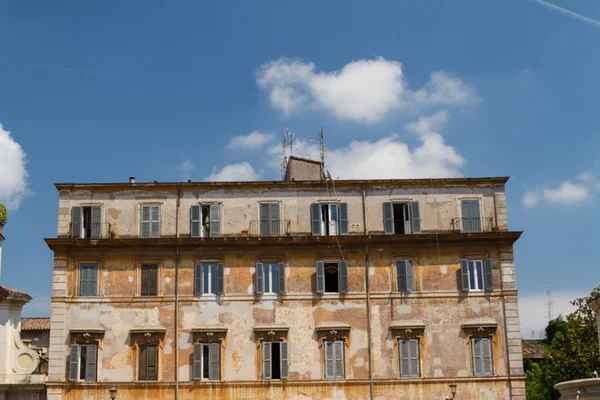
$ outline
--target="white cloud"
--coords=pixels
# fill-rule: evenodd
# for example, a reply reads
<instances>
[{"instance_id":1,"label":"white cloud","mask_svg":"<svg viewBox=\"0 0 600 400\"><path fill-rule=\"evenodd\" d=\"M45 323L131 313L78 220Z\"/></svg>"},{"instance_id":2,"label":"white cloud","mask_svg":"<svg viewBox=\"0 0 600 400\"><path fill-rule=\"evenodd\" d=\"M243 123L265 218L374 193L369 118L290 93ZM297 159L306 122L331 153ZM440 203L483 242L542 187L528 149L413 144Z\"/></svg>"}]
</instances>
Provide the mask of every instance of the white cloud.
<instances>
[{"instance_id":1,"label":"white cloud","mask_svg":"<svg viewBox=\"0 0 600 400\"><path fill-rule=\"evenodd\" d=\"M548 296L544 293L531 295L519 295L519 313L521 329L521 336L524 338L532 338L532 331L535 331L534 337L538 338L540 334L544 334L544 330L548 323ZM571 300L589 295L589 292L582 291L580 292L572 292L552 293L553 313L554 319L560 314L565 316L576 309L570 304Z\"/></svg>"},{"instance_id":2,"label":"white cloud","mask_svg":"<svg viewBox=\"0 0 600 400\"><path fill-rule=\"evenodd\" d=\"M247 162L240 162L242 163L232 164L226 166L219 171L215 166L211 175L205 178L206 181L222 182L231 181L254 181L259 180L261 174L255 171L253 167Z\"/></svg>"},{"instance_id":3,"label":"white cloud","mask_svg":"<svg viewBox=\"0 0 600 400\"><path fill-rule=\"evenodd\" d=\"M438 105L462 105L478 100L473 91L460 80L442 71L433 73L424 88L414 92L407 88L400 62L379 57L371 60L364 59L350 62L339 70L328 72L317 72L314 64L301 61L282 58L265 63L259 69L257 76L257 84L269 93L269 98L272 106L287 116L307 108L316 108L325 110L339 119L363 122L373 122L380 121L393 110L407 109L411 107L428 107Z\"/></svg>"},{"instance_id":4,"label":"white cloud","mask_svg":"<svg viewBox=\"0 0 600 400\"><path fill-rule=\"evenodd\" d=\"M349 179L374 179L448 177L455 177L463 175L460 170L465 162L463 158L453 147L446 144L442 136L437 132L446 122L448 115L444 110L430 116L422 117L416 122L406 126L406 130L417 136L420 144L413 148L401 140L400 135L392 134L375 141L353 141L346 147L335 149L327 149L326 166L334 178ZM319 160L319 147L304 140L298 141L293 154ZM279 146L274 146L269 149L269 154L272 158L271 167L279 168L279 162L277 156L281 150Z\"/></svg>"},{"instance_id":5,"label":"white cloud","mask_svg":"<svg viewBox=\"0 0 600 400\"><path fill-rule=\"evenodd\" d=\"M532 191L528 191L524 193L523 204L527 207L531 207L537 204L537 203L539 199L539 195L536 193Z\"/></svg>"},{"instance_id":6,"label":"white cloud","mask_svg":"<svg viewBox=\"0 0 600 400\"><path fill-rule=\"evenodd\" d=\"M230 139L228 146L229 149L235 149L239 148L246 149L257 149L274 139L275 136L271 133L264 133L257 131L253 131L247 135L236 136Z\"/></svg>"},{"instance_id":7,"label":"white cloud","mask_svg":"<svg viewBox=\"0 0 600 400\"><path fill-rule=\"evenodd\" d=\"M523 198L523 204L529 208L538 204L542 201L548 204L559 205L570 205L579 204L591 200L594 196L595 192L600 191L600 183L596 177L590 172L580 173L574 180L567 180L548 188L548 186L535 189L531 189L526 191Z\"/></svg>"},{"instance_id":8,"label":"white cloud","mask_svg":"<svg viewBox=\"0 0 600 400\"><path fill-rule=\"evenodd\" d=\"M195 167L194 163L190 160L184 157L180 163L176 165L176 169L180 172L182 180L192 179L191 178L191 176L195 168Z\"/></svg>"},{"instance_id":9,"label":"white cloud","mask_svg":"<svg viewBox=\"0 0 600 400\"><path fill-rule=\"evenodd\" d=\"M21 147L11 136L9 131L4 130L0 123L0 202L4 203L9 209L17 209L24 196L28 193L26 180L28 176L25 166L26 162L26 157L25 153Z\"/></svg>"}]
</instances>

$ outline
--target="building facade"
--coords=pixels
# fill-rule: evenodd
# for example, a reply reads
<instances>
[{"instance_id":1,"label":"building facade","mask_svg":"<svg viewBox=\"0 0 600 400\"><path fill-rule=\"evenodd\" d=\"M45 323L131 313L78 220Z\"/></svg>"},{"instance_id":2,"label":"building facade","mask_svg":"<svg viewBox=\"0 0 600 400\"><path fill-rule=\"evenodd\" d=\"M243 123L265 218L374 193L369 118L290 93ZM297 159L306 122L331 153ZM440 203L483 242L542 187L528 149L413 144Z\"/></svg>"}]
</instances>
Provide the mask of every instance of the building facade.
<instances>
[{"instance_id":1,"label":"building facade","mask_svg":"<svg viewBox=\"0 0 600 400\"><path fill-rule=\"evenodd\" d=\"M45 240L54 253L48 392L48 399L107 399L109 387L116 385L119 399L441 399L451 394L449 384L457 384L456 399L525 399L513 252L513 244L521 234L508 230L504 178L328 181L304 172L300 181L289 170L285 180L274 182L182 183L157 183L59 184L58 235ZM293 160L295 170L301 170L302 160Z\"/></svg>"}]
</instances>

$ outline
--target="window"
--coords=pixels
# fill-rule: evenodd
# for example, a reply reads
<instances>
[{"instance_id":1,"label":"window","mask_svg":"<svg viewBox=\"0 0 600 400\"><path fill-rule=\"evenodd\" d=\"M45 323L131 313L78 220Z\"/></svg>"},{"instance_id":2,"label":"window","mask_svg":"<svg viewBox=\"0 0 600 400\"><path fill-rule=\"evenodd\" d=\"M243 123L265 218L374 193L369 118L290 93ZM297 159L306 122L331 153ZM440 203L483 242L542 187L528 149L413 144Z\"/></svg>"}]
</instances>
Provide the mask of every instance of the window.
<instances>
[{"instance_id":1,"label":"window","mask_svg":"<svg viewBox=\"0 0 600 400\"><path fill-rule=\"evenodd\" d=\"M160 205L142 205L141 208L141 219L140 217L141 224L140 233L140 237L145 238L155 238L160 237Z\"/></svg>"},{"instance_id":2,"label":"window","mask_svg":"<svg viewBox=\"0 0 600 400\"><path fill-rule=\"evenodd\" d=\"M96 381L97 359L97 344L87 344L83 345L75 344L70 345L69 376L69 381Z\"/></svg>"},{"instance_id":3,"label":"window","mask_svg":"<svg viewBox=\"0 0 600 400\"><path fill-rule=\"evenodd\" d=\"M285 293L285 264L282 262L260 262L256 264L255 279L255 289L257 294L274 293L281 294Z\"/></svg>"},{"instance_id":4,"label":"window","mask_svg":"<svg viewBox=\"0 0 600 400\"><path fill-rule=\"evenodd\" d=\"M266 341L262 343L262 353L263 375L263 379L287 379L289 370L288 363L288 342L266 342Z\"/></svg>"},{"instance_id":5,"label":"window","mask_svg":"<svg viewBox=\"0 0 600 400\"><path fill-rule=\"evenodd\" d=\"M152 264L145 264L141 266L141 296L156 296L158 293L158 265Z\"/></svg>"},{"instance_id":6,"label":"window","mask_svg":"<svg viewBox=\"0 0 600 400\"><path fill-rule=\"evenodd\" d=\"M261 203L259 206L259 214L260 219L259 223L261 236L281 236L281 231L282 223L280 215L280 203Z\"/></svg>"},{"instance_id":7,"label":"window","mask_svg":"<svg viewBox=\"0 0 600 400\"><path fill-rule=\"evenodd\" d=\"M491 260L489 259L485 259L481 260L461 260L461 269L462 291L479 291L484 290L488 291L493 290L493 278Z\"/></svg>"},{"instance_id":8,"label":"window","mask_svg":"<svg viewBox=\"0 0 600 400\"><path fill-rule=\"evenodd\" d=\"M220 380L220 350L221 346L220 343L195 343L193 351L193 380Z\"/></svg>"},{"instance_id":9,"label":"window","mask_svg":"<svg viewBox=\"0 0 600 400\"><path fill-rule=\"evenodd\" d=\"M138 380L143 381L154 381L158 380L158 344L138 344L139 357L138 370Z\"/></svg>"},{"instance_id":10,"label":"window","mask_svg":"<svg viewBox=\"0 0 600 400\"><path fill-rule=\"evenodd\" d=\"M76 238L101 238L101 206L78 206L72 208L71 223L71 237Z\"/></svg>"},{"instance_id":11,"label":"window","mask_svg":"<svg viewBox=\"0 0 600 400\"><path fill-rule=\"evenodd\" d=\"M80 264L80 271L79 294L81 296L97 296L97 289L98 285L97 281L98 273L98 264Z\"/></svg>"},{"instance_id":12,"label":"window","mask_svg":"<svg viewBox=\"0 0 600 400\"><path fill-rule=\"evenodd\" d=\"M489 337L485 338L471 338L474 376L489 376L493 375L493 366L492 343L492 339Z\"/></svg>"},{"instance_id":13,"label":"window","mask_svg":"<svg viewBox=\"0 0 600 400\"><path fill-rule=\"evenodd\" d=\"M224 265L221 263L200 263L195 266L195 283L194 292L196 296L203 294L223 294L224 290Z\"/></svg>"},{"instance_id":14,"label":"window","mask_svg":"<svg viewBox=\"0 0 600 400\"><path fill-rule=\"evenodd\" d=\"M419 339L411 339L407 340L399 339L400 363L400 371L401 377L420 377L419 356Z\"/></svg>"},{"instance_id":15,"label":"window","mask_svg":"<svg viewBox=\"0 0 600 400\"><path fill-rule=\"evenodd\" d=\"M325 361L325 379L344 379L344 341L324 341Z\"/></svg>"},{"instance_id":16,"label":"window","mask_svg":"<svg viewBox=\"0 0 600 400\"><path fill-rule=\"evenodd\" d=\"M348 212L347 203L313 203L311 206L311 231L313 236L323 236L348 235Z\"/></svg>"},{"instance_id":17,"label":"window","mask_svg":"<svg viewBox=\"0 0 600 400\"><path fill-rule=\"evenodd\" d=\"M480 215L480 209L479 200L461 200L462 224L462 231L466 233L473 233L482 232L482 227Z\"/></svg>"},{"instance_id":18,"label":"window","mask_svg":"<svg viewBox=\"0 0 600 400\"><path fill-rule=\"evenodd\" d=\"M397 288L398 292L410 292L414 291L414 267L413 260L396 260L396 268Z\"/></svg>"},{"instance_id":19,"label":"window","mask_svg":"<svg viewBox=\"0 0 600 400\"><path fill-rule=\"evenodd\" d=\"M190 211L190 237L220 237L220 207L217 203L212 205L192 205Z\"/></svg>"},{"instance_id":20,"label":"window","mask_svg":"<svg viewBox=\"0 0 600 400\"><path fill-rule=\"evenodd\" d=\"M317 293L348 293L348 274L347 263L344 261L317 261L316 266L317 271L316 276L316 283Z\"/></svg>"},{"instance_id":21,"label":"window","mask_svg":"<svg viewBox=\"0 0 600 400\"><path fill-rule=\"evenodd\" d=\"M385 234L416 234L421 233L420 213L419 208L419 202L384 202L383 205L384 231Z\"/></svg>"}]
</instances>

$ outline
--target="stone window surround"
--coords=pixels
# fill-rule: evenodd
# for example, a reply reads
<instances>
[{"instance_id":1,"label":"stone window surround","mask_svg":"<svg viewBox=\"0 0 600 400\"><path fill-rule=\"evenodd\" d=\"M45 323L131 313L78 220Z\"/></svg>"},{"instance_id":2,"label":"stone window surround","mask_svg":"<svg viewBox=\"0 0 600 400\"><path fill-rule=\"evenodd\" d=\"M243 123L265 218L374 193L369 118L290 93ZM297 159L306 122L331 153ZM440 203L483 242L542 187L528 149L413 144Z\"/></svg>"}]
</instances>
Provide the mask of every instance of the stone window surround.
<instances>
[{"instance_id":1,"label":"stone window surround","mask_svg":"<svg viewBox=\"0 0 600 400\"><path fill-rule=\"evenodd\" d=\"M164 260L159 258L147 258L149 259L141 258L137 258L135 264L134 282L135 284L135 297L151 298L160 297L164 297L164 281L165 277L164 268ZM157 296L142 296L141 292L142 270L142 265L157 265Z\"/></svg>"},{"instance_id":2,"label":"stone window surround","mask_svg":"<svg viewBox=\"0 0 600 400\"><path fill-rule=\"evenodd\" d=\"M392 254L390 263L391 275L391 284L394 292L401 295L406 296L410 295L413 292L417 292L421 291L420 282L420 271L418 258L416 255ZM413 281L414 287L412 292L400 292L398 291L396 262L400 260L413 260Z\"/></svg>"},{"instance_id":3,"label":"stone window surround","mask_svg":"<svg viewBox=\"0 0 600 400\"><path fill-rule=\"evenodd\" d=\"M258 381L264 381L262 367L263 362L262 357L262 342L288 342L287 336L288 338L289 327L285 326L271 325L260 325L253 328L257 352L256 363L256 377ZM272 381L271 379L266 381Z\"/></svg>"},{"instance_id":4,"label":"stone window surround","mask_svg":"<svg viewBox=\"0 0 600 400\"><path fill-rule=\"evenodd\" d=\"M226 347L226 338L228 330L227 327L219 326L209 326L205 327L195 328L191 329L192 335L192 350L193 348L193 344L198 343L220 343L220 349L221 353L220 362L220 381L224 381L224 372L225 374L223 351ZM191 381L198 383L205 382L214 382L216 381L204 380L194 380L193 374L193 370L190 376ZM191 368L193 369L193 362L192 361Z\"/></svg>"},{"instance_id":5,"label":"stone window surround","mask_svg":"<svg viewBox=\"0 0 600 400\"><path fill-rule=\"evenodd\" d=\"M425 348L425 342L420 339L424 336L426 325L418 320L417 322L391 324L389 329L394 340L393 346L396 347L393 366L394 370L394 375L403 379L416 379L413 377L401 377L400 352L399 340L408 339L419 339L419 364L420 378L423 378L423 372L421 366L421 361L423 358L423 351Z\"/></svg>"},{"instance_id":6,"label":"stone window surround","mask_svg":"<svg viewBox=\"0 0 600 400\"><path fill-rule=\"evenodd\" d=\"M100 382L101 378L100 373L102 369L101 367L102 353L103 348L102 343L103 337L104 339L105 330L101 329L94 329L76 328L69 331L70 335L69 345L76 344L83 345L92 344L96 344L97 348L96 361L96 382ZM70 362L66 363L67 368L70 367ZM69 370L67 372L67 380L68 378ZM85 381L76 381L80 383Z\"/></svg>"},{"instance_id":7,"label":"stone window surround","mask_svg":"<svg viewBox=\"0 0 600 400\"><path fill-rule=\"evenodd\" d=\"M138 377L139 373L139 344L157 344L157 382L161 382L161 371L162 373L160 351L164 346L163 340L166 333L166 328L157 327L155 328L138 328L129 330L133 344L133 359L131 364L134 369L136 382L147 382L145 381L139 381Z\"/></svg>"},{"instance_id":8,"label":"stone window surround","mask_svg":"<svg viewBox=\"0 0 600 400\"><path fill-rule=\"evenodd\" d=\"M496 337L498 324L495 322L489 321L484 321L480 322L467 322L462 324L461 329L465 333L466 341L466 346L468 350L470 369L474 377L479 377L474 374L474 370L472 348L472 338L491 338L492 347L491 345L492 370L493 372L491 376L497 376L496 354L502 354L497 348L498 344L497 335Z\"/></svg>"},{"instance_id":9,"label":"stone window surround","mask_svg":"<svg viewBox=\"0 0 600 400\"><path fill-rule=\"evenodd\" d=\"M325 341L343 341L344 345L344 358L343 362L344 366L344 380L348 379L346 371L348 363L348 350L350 347L350 338L351 325L333 323L331 324L325 324L317 326L315 329L317 337L320 356L321 374L321 380L326 380L325 361Z\"/></svg>"}]
</instances>

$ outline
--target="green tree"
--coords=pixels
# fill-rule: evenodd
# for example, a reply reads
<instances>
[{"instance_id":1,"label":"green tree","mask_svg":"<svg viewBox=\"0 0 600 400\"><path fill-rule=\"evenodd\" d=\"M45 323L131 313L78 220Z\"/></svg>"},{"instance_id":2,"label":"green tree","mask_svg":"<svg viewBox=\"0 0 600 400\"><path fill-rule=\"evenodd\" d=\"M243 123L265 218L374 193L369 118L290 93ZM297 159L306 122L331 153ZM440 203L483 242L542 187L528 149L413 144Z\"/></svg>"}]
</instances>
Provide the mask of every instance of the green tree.
<instances>
[{"instance_id":1,"label":"green tree","mask_svg":"<svg viewBox=\"0 0 600 400\"><path fill-rule=\"evenodd\" d=\"M7 215L7 210L4 204L0 203L0 225L4 225L6 224L8 220Z\"/></svg>"},{"instance_id":2,"label":"green tree","mask_svg":"<svg viewBox=\"0 0 600 400\"><path fill-rule=\"evenodd\" d=\"M527 371L526 372L526 396L527 400L556 400L560 398L559 393L553 389L554 384L550 372L550 362L548 358L546 358L539 362L531 362Z\"/></svg>"},{"instance_id":3,"label":"green tree","mask_svg":"<svg viewBox=\"0 0 600 400\"><path fill-rule=\"evenodd\" d=\"M550 320L545 330L545 335L546 335L545 339L546 343L550 344L558 332L562 332L564 333L567 329L568 324L562 316L563 315L559 315L556 319Z\"/></svg>"}]
</instances>

